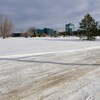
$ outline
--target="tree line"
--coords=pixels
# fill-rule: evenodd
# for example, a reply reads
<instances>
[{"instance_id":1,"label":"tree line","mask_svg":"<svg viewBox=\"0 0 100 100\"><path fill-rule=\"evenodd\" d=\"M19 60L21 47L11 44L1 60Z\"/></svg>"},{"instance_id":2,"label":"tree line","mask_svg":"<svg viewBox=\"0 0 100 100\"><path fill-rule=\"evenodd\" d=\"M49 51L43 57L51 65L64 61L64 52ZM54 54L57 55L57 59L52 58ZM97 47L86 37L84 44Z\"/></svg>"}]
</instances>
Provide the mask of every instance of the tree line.
<instances>
[{"instance_id":1,"label":"tree line","mask_svg":"<svg viewBox=\"0 0 100 100\"><path fill-rule=\"evenodd\" d=\"M100 36L100 27L98 27L98 22L96 21L95 20L89 13L88 14L87 13L81 21L80 21L79 25L79 29L76 31L72 32L72 34L71 34L67 32L59 32L54 34L54 37L60 36L64 35L62 36L72 35L80 37L81 39L94 40L96 39L96 36ZM13 24L11 20L4 16L0 15L0 37L2 37L4 39L10 36L11 36L12 31L13 27ZM41 35L36 33L36 28L34 27L29 28L26 32L22 32L22 36L25 37L34 37L39 36L37 37L43 36L41 37L47 36L47 34L43 34Z\"/></svg>"}]
</instances>

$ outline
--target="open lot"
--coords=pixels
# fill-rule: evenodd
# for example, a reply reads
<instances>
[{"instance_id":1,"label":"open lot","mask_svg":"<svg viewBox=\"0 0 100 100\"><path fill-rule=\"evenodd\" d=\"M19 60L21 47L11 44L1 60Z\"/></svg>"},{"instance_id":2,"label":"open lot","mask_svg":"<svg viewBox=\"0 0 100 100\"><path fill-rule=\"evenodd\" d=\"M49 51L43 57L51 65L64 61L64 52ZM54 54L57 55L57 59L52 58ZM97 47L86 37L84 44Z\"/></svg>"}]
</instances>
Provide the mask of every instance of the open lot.
<instances>
[{"instance_id":1,"label":"open lot","mask_svg":"<svg viewBox=\"0 0 100 100\"><path fill-rule=\"evenodd\" d=\"M66 38L33 38L29 39L21 38L15 39L13 38L5 40L0 39L0 100L100 100L100 45L99 40L95 41L82 41L77 38L73 37L70 37Z\"/></svg>"}]
</instances>

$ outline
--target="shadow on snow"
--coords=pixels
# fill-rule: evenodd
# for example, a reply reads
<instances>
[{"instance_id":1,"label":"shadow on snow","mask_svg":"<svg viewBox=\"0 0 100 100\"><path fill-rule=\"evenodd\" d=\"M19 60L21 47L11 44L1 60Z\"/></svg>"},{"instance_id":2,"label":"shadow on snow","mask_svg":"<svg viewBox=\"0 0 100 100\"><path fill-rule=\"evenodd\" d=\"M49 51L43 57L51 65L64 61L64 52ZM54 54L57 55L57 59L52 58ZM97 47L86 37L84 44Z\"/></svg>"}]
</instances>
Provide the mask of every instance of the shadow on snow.
<instances>
[{"instance_id":1,"label":"shadow on snow","mask_svg":"<svg viewBox=\"0 0 100 100\"><path fill-rule=\"evenodd\" d=\"M60 62L50 61L46 61L32 60L26 60L18 59L4 58L0 58L0 60L5 61L11 61L20 62L31 63L35 63L46 64L50 64L63 65L71 65L76 66L74 65L86 66L84 65L93 66L100 66L100 64L94 64L80 63L70 63Z\"/></svg>"}]
</instances>

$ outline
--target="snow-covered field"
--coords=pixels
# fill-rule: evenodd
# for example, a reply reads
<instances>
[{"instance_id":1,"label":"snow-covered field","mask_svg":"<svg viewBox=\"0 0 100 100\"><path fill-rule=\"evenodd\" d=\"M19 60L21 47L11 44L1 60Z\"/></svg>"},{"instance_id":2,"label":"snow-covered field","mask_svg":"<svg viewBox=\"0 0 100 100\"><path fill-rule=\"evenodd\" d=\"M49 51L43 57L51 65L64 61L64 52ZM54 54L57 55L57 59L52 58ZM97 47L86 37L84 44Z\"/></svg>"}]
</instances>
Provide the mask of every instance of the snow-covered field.
<instances>
[{"instance_id":1,"label":"snow-covered field","mask_svg":"<svg viewBox=\"0 0 100 100\"><path fill-rule=\"evenodd\" d=\"M100 44L100 39L95 41L83 41L81 40L77 37L72 37L62 38L64 37L60 38L51 38L45 37L47 38L27 38L29 39L23 38L12 38L4 39L0 39L0 56L14 55L25 54L43 53L53 52L57 52L61 51L59 52L63 51L62 52L67 50L71 50L84 49L90 47L99 46Z\"/></svg>"},{"instance_id":2,"label":"snow-covered field","mask_svg":"<svg viewBox=\"0 0 100 100\"><path fill-rule=\"evenodd\" d=\"M49 38L45 37L47 38L27 38L29 39L21 38L16 38L0 39L0 100L100 100L100 41L99 39L95 41L83 41L76 37L56 38Z\"/></svg>"}]
</instances>

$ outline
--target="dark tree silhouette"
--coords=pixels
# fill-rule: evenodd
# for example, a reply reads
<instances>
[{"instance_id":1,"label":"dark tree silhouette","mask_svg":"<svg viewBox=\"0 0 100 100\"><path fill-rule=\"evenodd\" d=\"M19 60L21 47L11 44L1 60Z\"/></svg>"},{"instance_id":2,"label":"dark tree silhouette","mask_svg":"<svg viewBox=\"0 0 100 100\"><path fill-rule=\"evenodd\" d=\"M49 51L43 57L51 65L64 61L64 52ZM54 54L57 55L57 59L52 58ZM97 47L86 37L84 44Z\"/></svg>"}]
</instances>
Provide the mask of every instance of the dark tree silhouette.
<instances>
[{"instance_id":1,"label":"dark tree silhouette","mask_svg":"<svg viewBox=\"0 0 100 100\"><path fill-rule=\"evenodd\" d=\"M80 24L80 29L84 31L85 32L81 34L81 37L87 37L87 40L94 40L95 38L95 36L99 35L97 33L98 31L97 26L98 24L90 14L85 15L84 17L79 24Z\"/></svg>"}]
</instances>

